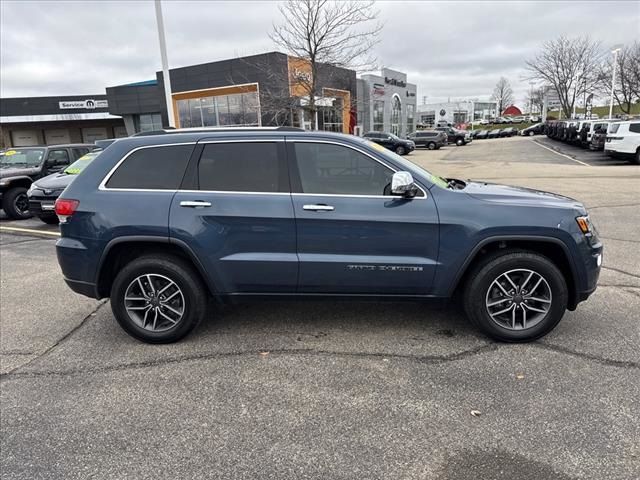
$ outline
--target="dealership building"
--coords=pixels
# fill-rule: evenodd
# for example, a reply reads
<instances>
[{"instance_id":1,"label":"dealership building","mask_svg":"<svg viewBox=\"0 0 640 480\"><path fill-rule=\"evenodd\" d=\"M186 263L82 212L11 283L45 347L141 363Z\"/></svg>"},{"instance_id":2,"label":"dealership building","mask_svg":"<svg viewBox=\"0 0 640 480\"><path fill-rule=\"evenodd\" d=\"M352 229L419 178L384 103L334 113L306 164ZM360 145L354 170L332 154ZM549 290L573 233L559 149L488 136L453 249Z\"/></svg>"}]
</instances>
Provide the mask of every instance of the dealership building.
<instances>
[{"instance_id":1,"label":"dealership building","mask_svg":"<svg viewBox=\"0 0 640 480\"><path fill-rule=\"evenodd\" d=\"M495 118L497 115L497 102L465 101L426 104L418 106L417 121L419 126L424 127L430 127L441 123L445 123L455 125L464 123L477 122L484 119Z\"/></svg>"},{"instance_id":2,"label":"dealership building","mask_svg":"<svg viewBox=\"0 0 640 480\"><path fill-rule=\"evenodd\" d=\"M404 137L415 130L416 122L415 114L416 110L416 85L407 83L407 74L384 67L379 75L367 74L357 80L357 113L358 125L363 133L371 131L386 131Z\"/></svg>"},{"instance_id":3,"label":"dealership building","mask_svg":"<svg viewBox=\"0 0 640 480\"><path fill-rule=\"evenodd\" d=\"M0 142L4 147L72 143L93 143L95 140L128 136L121 117L110 113L106 94L92 95L19 98L8 98L0 99Z\"/></svg>"},{"instance_id":4,"label":"dealership building","mask_svg":"<svg viewBox=\"0 0 640 480\"><path fill-rule=\"evenodd\" d=\"M282 125L311 128L310 111L305 108L309 103L308 86L312 79L311 65L306 61L277 52L172 69L169 72L174 120L176 128L231 126L277 126ZM110 114L122 117L128 134L169 126L162 72L157 72L154 80L106 88L106 94ZM314 99L317 107L316 122L318 129L348 133L353 131L355 121L352 109L356 99L356 73L351 70L320 64L316 74L317 94Z\"/></svg>"}]
</instances>

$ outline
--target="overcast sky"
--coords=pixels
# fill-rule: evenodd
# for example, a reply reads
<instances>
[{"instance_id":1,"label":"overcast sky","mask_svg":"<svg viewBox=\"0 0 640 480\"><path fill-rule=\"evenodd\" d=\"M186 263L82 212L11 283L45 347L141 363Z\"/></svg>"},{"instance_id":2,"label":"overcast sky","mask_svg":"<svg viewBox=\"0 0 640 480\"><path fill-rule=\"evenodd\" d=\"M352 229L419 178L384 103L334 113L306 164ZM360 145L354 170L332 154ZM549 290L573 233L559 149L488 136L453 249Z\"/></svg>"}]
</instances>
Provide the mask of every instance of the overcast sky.
<instances>
[{"instance_id":1,"label":"overcast sky","mask_svg":"<svg viewBox=\"0 0 640 480\"><path fill-rule=\"evenodd\" d=\"M629 43L640 36L640 1L627 2L591 1L557 2L445 2L411 1L379 2L380 18L384 23L381 41L374 52L380 65L406 72L409 82L418 84L419 104L426 95L428 102L469 98L488 99L499 76L504 76L510 80L516 95L516 103L522 104L530 83L523 79L525 60L535 55L542 42L561 35L576 36L586 33L602 42L604 49L619 43ZM104 87L155 78L155 72L161 68L153 1L54 1L0 0L0 97L104 93ZM164 1L163 6L170 68L208 62L275 50L267 35L273 22L281 21L276 2L206 1Z\"/></svg>"}]
</instances>

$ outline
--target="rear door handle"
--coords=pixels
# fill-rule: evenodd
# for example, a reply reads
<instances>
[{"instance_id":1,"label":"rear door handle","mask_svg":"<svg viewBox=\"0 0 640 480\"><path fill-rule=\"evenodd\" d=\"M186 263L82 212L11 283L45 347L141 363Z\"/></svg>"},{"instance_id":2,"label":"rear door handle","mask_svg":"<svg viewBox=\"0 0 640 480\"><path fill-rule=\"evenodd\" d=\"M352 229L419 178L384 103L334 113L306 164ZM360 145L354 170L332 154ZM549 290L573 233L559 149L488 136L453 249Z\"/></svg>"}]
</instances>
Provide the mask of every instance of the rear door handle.
<instances>
[{"instance_id":1,"label":"rear door handle","mask_svg":"<svg viewBox=\"0 0 640 480\"><path fill-rule=\"evenodd\" d=\"M304 211L305 210L314 211L333 211L334 207L329 205L323 204L308 204L303 206Z\"/></svg>"},{"instance_id":2,"label":"rear door handle","mask_svg":"<svg viewBox=\"0 0 640 480\"><path fill-rule=\"evenodd\" d=\"M181 207L199 208L206 207L211 207L212 204L210 202L199 200L196 200L192 201L181 201L180 204Z\"/></svg>"}]
</instances>

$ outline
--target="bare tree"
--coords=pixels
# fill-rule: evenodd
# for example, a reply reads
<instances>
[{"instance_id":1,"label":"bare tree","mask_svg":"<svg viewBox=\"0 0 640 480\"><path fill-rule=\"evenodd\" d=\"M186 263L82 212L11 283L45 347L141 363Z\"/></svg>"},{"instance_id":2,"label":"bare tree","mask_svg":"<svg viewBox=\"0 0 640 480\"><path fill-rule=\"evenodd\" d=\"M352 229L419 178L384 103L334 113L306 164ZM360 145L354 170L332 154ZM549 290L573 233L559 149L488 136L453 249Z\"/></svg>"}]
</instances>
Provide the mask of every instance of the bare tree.
<instances>
[{"instance_id":1,"label":"bare tree","mask_svg":"<svg viewBox=\"0 0 640 480\"><path fill-rule=\"evenodd\" d=\"M533 89L527 93L526 102L530 107L530 113L538 112L542 112L544 104L544 88L538 87Z\"/></svg>"},{"instance_id":2,"label":"bare tree","mask_svg":"<svg viewBox=\"0 0 640 480\"><path fill-rule=\"evenodd\" d=\"M308 62L311 70L309 75L298 75L295 80L309 98L306 108L310 113L312 129L316 129L316 96L319 90L318 77L322 64L346 68L366 70L373 69L376 60L372 56L372 47L377 44L382 26L377 20L379 12L373 8L374 1L288 0L279 6L284 22L274 26L270 36L274 43L291 55Z\"/></svg>"},{"instance_id":3,"label":"bare tree","mask_svg":"<svg viewBox=\"0 0 640 480\"><path fill-rule=\"evenodd\" d=\"M576 102L583 94L594 91L601 77L599 65L601 60L601 53L600 42L592 40L588 37L569 38L561 35L558 39L545 42L542 47L542 51L534 58L525 62L529 73L529 79L543 82L551 86L557 93L563 112L568 119L571 115Z\"/></svg>"},{"instance_id":4,"label":"bare tree","mask_svg":"<svg viewBox=\"0 0 640 480\"><path fill-rule=\"evenodd\" d=\"M640 42L636 41L632 45L621 48L617 55L616 73L615 84L613 90L614 100L619 106L623 113L630 114L632 106L636 101L640 100ZM599 88L601 95L608 97L611 93L611 86L613 63L613 58L609 57L602 67Z\"/></svg>"},{"instance_id":5,"label":"bare tree","mask_svg":"<svg viewBox=\"0 0 640 480\"><path fill-rule=\"evenodd\" d=\"M495 86L492 96L492 100L498 103L498 115L501 115L504 109L508 106L513 104L513 91L508 80L502 76Z\"/></svg>"}]
</instances>

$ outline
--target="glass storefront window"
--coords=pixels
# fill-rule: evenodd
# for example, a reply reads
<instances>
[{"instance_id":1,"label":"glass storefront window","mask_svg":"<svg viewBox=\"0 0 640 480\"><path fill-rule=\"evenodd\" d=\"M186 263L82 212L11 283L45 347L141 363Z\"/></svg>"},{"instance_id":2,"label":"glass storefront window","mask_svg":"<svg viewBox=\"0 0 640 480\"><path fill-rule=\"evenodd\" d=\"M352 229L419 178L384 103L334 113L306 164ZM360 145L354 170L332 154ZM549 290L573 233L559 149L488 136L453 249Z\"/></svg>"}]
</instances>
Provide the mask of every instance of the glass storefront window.
<instances>
[{"instance_id":1,"label":"glass storefront window","mask_svg":"<svg viewBox=\"0 0 640 480\"><path fill-rule=\"evenodd\" d=\"M392 100L391 123L391 133L395 135L400 135L401 108L401 104L400 100L398 96L394 96Z\"/></svg>"},{"instance_id":2,"label":"glass storefront window","mask_svg":"<svg viewBox=\"0 0 640 480\"><path fill-rule=\"evenodd\" d=\"M216 126L259 126L259 98L257 92L248 92L246 93L204 97L177 101L179 122L181 128Z\"/></svg>"},{"instance_id":3,"label":"glass storefront window","mask_svg":"<svg viewBox=\"0 0 640 480\"><path fill-rule=\"evenodd\" d=\"M407 123L406 130L405 134L407 135L413 132L414 130L414 119L415 105L409 104L407 106Z\"/></svg>"},{"instance_id":4,"label":"glass storefront window","mask_svg":"<svg viewBox=\"0 0 640 480\"><path fill-rule=\"evenodd\" d=\"M148 114L141 114L136 117L135 120L136 125L135 126L137 132L143 132L147 131L160 130L163 128L162 125L161 115L158 113L152 113Z\"/></svg>"},{"instance_id":5,"label":"glass storefront window","mask_svg":"<svg viewBox=\"0 0 640 480\"><path fill-rule=\"evenodd\" d=\"M373 131L383 131L384 127L384 101L373 101Z\"/></svg>"}]
</instances>

